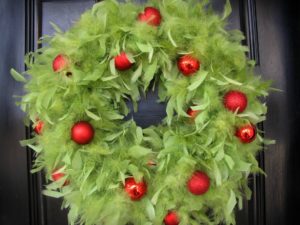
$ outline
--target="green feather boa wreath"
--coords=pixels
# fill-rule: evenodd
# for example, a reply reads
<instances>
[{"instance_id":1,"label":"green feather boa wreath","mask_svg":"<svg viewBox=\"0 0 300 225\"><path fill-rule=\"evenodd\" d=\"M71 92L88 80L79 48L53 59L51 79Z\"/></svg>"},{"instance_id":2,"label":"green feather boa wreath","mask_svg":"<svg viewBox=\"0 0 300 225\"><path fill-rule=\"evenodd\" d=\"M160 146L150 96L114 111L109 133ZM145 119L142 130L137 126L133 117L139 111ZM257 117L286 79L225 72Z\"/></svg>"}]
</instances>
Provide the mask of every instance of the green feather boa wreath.
<instances>
[{"instance_id":1,"label":"green feather boa wreath","mask_svg":"<svg viewBox=\"0 0 300 225\"><path fill-rule=\"evenodd\" d=\"M149 1L146 6L131 2L119 3L113 0L106 0L94 5L65 33L54 25L56 33L52 38L44 37L44 47L27 55L26 60L28 79L14 70L10 71L15 79L25 83L26 94L22 97L21 106L33 123L35 134L31 140L22 141L37 153L33 173L44 169L49 182L43 194L54 197L64 197L63 207L69 209L68 219L70 224L101 225L123 225L129 223L137 225L216 224L235 224L234 208L237 204L242 207L243 196L249 198L251 194L247 184L249 173L261 172L255 156L265 142L255 125L265 119L267 108L260 100L268 94L270 82L263 82L253 73L254 63L246 58L247 47L241 45L242 32L225 30L227 18L231 10L228 1L222 15L215 14L208 1L158 0ZM135 121L122 119L130 112L126 102L131 101L136 111L140 98L154 85L158 89L160 102L166 102L166 118L157 126L151 126L144 129L136 125Z\"/></svg>"}]
</instances>

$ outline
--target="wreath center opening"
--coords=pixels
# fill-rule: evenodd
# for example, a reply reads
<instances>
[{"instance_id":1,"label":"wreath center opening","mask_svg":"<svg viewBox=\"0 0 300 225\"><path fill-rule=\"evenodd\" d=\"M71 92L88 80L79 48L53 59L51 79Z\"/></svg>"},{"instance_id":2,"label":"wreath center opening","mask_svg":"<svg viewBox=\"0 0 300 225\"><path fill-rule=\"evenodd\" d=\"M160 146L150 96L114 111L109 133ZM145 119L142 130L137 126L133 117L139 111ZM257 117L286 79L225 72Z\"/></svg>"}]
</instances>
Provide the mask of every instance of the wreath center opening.
<instances>
[{"instance_id":1,"label":"wreath center opening","mask_svg":"<svg viewBox=\"0 0 300 225\"><path fill-rule=\"evenodd\" d=\"M148 93L147 91L145 96L141 94L141 98L138 103L138 110L135 112L133 108L133 105L131 101L127 102L127 106L130 108L130 112L125 118L126 120L133 119L137 125L143 128L146 128L152 125L156 125L160 123L166 116L166 102L159 102L158 91L157 87L153 92L150 86Z\"/></svg>"}]
</instances>

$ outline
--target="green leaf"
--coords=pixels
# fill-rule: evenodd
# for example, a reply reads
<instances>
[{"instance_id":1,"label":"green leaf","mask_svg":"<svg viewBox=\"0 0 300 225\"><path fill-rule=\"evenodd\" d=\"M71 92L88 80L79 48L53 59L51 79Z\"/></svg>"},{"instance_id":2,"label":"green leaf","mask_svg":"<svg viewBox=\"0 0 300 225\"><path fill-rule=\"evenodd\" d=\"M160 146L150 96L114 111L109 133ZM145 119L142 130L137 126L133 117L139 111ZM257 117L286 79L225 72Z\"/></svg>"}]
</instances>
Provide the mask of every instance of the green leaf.
<instances>
[{"instance_id":1,"label":"green leaf","mask_svg":"<svg viewBox=\"0 0 300 225\"><path fill-rule=\"evenodd\" d=\"M116 76L117 75L116 71L114 58L110 60L110 68L111 74Z\"/></svg>"},{"instance_id":2,"label":"green leaf","mask_svg":"<svg viewBox=\"0 0 300 225\"><path fill-rule=\"evenodd\" d=\"M249 163L239 160L240 161L236 161L236 169L239 171L246 172L250 172L250 170L252 165L253 164Z\"/></svg>"},{"instance_id":3,"label":"green leaf","mask_svg":"<svg viewBox=\"0 0 300 225\"><path fill-rule=\"evenodd\" d=\"M168 37L170 41L174 47L177 47L177 45L173 38L171 34L171 30L169 30L168 33Z\"/></svg>"},{"instance_id":4,"label":"green leaf","mask_svg":"<svg viewBox=\"0 0 300 225\"><path fill-rule=\"evenodd\" d=\"M142 69L143 67L141 62L138 67L134 73L133 74L131 80L132 83L136 82L139 77L140 77L142 73Z\"/></svg>"},{"instance_id":5,"label":"green leaf","mask_svg":"<svg viewBox=\"0 0 300 225\"><path fill-rule=\"evenodd\" d=\"M31 144L27 144L28 148L29 147L36 152L39 153L43 150L43 147L41 146L36 146Z\"/></svg>"},{"instance_id":6,"label":"green leaf","mask_svg":"<svg viewBox=\"0 0 300 225\"><path fill-rule=\"evenodd\" d=\"M224 9L222 20L225 20L232 12L232 8L229 0L226 0L226 3Z\"/></svg>"},{"instance_id":7,"label":"green leaf","mask_svg":"<svg viewBox=\"0 0 300 225\"><path fill-rule=\"evenodd\" d=\"M53 29L58 33L63 33L63 32L59 26L54 23L50 21L51 22L49 22Z\"/></svg>"},{"instance_id":8,"label":"green leaf","mask_svg":"<svg viewBox=\"0 0 300 225\"><path fill-rule=\"evenodd\" d=\"M229 83L239 86L244 85L240 82L239 82L227 77L228 76L223 75L224 79Z\"/></svg>"},{"instance_id":9,"label":"green leaf","mask_svg":"<svg viewBox=\"0 0 300 225\"><path fill-rule=\"evenodd\" d=\"M99 116L86 109L85 111L87 115L88 116L92 119L97 121L101 119Z\"/></svg>"},{"instance_id":10,"label":"green leaf","mask_svg":"<svg viewBox=\"0 0 300 225\"><path fill-rule=\"evenodd\" d=\"M136 130L136 140L137 144L140 144L142 142L143 138L143 131L141 127L137 127Z\"/></svg>"},{"instance_id":11,"label":"green leaf","mask_svg":"<svg viewBox=\"0 0 300 225\"><path fill-rule=\"evenodd\" d=\"M191 91L195 90L197 88L202 84L206 77L208 73L207 71L202 71L202 69L199 73L194 76L195 77L199 78L198 79L193 81L191 85L188 86L188 90Z\"/></svg>"},{"instance_id":12,"label":"green leaf","mask_svg":"<svg viewBox=\"0 0 300 225\"><path fill-rule=\"evenodd\" d=\"M82 167L82 160L80 151L77 151L74 156L72 160L72 167L77 170L80 170Z\"/></svg>"},{"instance_id":13,"label":"green leaf","mask_svg":"<svg viewBox=\"0 0 300 225\"><path fill-rule=\"evenodd\" d=\"M65 164L70 165L71 163L71 158L69 154L67 153L62 160Z\"/></svg>"},{"instance_id":14,"label":"green leaf","mask_svg":"<svg viewBox=\"0 0 300 225\"><path fill-rule=\"evenodd\" d=\"M109 81L114 79L118 77L117 73L116 75L114 75L106 77L101 78L102 81Z\"/></svg>"},{"instance_id":15,"label":"green leaf","mask_svg":"<svg viewBox=\"0 0 300 225\"><path fill-rule=\"evenodd\" d=\"M150 52L152 47L151 48L151 44L150 46L147 42L147 44L143 44L138 42L136 44L139 49L143 52Z\"/></svg>"},{"instance_id":16,"label":"green leaf","mask_svg":"<svg viewBox=\"0 0 300 225\"><path fill-rule=\"evenodd\" d=\"M276 140L267 139L263 139L263 143L266 145L271 145L276 144Z\"/></svg>"},{"instance_id":17,"label":"green leaf","mask_svg":"<svg viewBox=\"0 0 300 225\"><path fill-rule=\"evenodd\" d=\"M64 193L59 192L55 191L48 190L44 190L43 193L44 195L55 198L60 198L64 196Z\"/></svg>"},{"instance_id":18,"label":"green leaf","mask_svg":"<svg viewBox=\"0 0 300 225\"><path fill-rule=\"evenodd\" d=\"M23 147L33 144L37 141L37 138L35 137L31 139L22 140L20 141L20 145Z\"/></svg>"},{"instance_id":19,"label":"green leaf","mask_svg":"<svg viewBox=\"0 0 300 225\"><path fill-rule=\"evenodd\" d=\"M229 155L225 154L225 157L224 158L227 165L230 169L233 169L234 165L235 164L233 160Z\"/></svg>"},{"instance_id":20,"label":"green leaf","mask_svg":"<svg viewBox=\"0 0 300 225\"><path fill-rule=\"evenodd\" d=\"M155 211L154 207L151 202L152 201L146 200L146 212L148 217L151 221L155 219Z\"/></svg>"},{"instance_id":21,"label":"green leaf","mask_svg":"<svg viewBox=\"0 0 300 225\"><path fill-rule=\"evenodd\" d=\"M172 97L170 97L172 98L168 101L166 109L167 117L167 122L169 126L171 123L174 112L174 101Z\"/></svg>"},{"instance_id":22,"label":"green leaf","mask_svg":"<svg viewBox=\"0 0 300 225\"><path fill-rule=\"evenodd\" d=\"M152 154L152 150L148 148L143 147L138 145L134 145L136 146L131 147L128 152L129 155L134 158L140 158L150 154L151 152Z\"/></svg>"},{"instance_id":23,"label":"green leaf","mask_svg":"<svg viewBox=\"0 0 300 225\"><path fill-rule=\"evenodd\" d=\"M164 188L164 186L162 186L153 196L151 200L152 204L155 205L157 204L158 198L161 192Z\"/></svg>"},{"instance_id":24,"label":"green leaf","mask_svg":"<svg viewBox=\"0 0 300 225\"><path fill-rule=\"evenodd\" d=\"M148 86L151 80L152 80L157 69L157 59L155 59L153 63L147 67L143 77L144 83L145 81L145 85L144 89L146 89Z\"/></svg>"},{"instance_id":25,"label":"green leaf","mask_svg":"<svg viewBox=\"0 0 300 225\"><path fill-rule=\"evenodd\" d=\"M148 62L151 63L153 57L154 51L154 50L152 47L149 52L148 58Z\"/></svg>"},{"instance_id":26,"label":"green leaf","mask_svg":"<svg viewBox=\"0 0 300 225\"><path fill-rule=\"evenodd\" d=\"M22 82L26 82L26 80L20 73L19 74L16 70L12 69L11 68L10 73L16 81Z\"/></svg>"},{"instance_id":27,"label":"green leaf","mask_svg":"<svg viewBox=\"0 0 300 225\"><path fill-rule=\"evenodd\" d=\"M110 112L112 113L108 113L106 116L108 119L113 120L119 120L124 118L124 116L116 113L114 112Z\"/></svg>"},{"instance_id":28,"label":"green leaf","mask_svg":"<svg viewBox=\"0 0 300 225\"><path fill-rule=\"evenodd\" d=\"M108 141L112 141L117 138L124 133L122 132L124 131L119 131L121 132L114 133L105 137L104 140Z\"/></svg>"},{"instance_id":29,"label":"green leaf","mask_svg":"<svg viewBox=\"0 0 300 225\"><path fill-rule=\"evenodd\" d=\"M237 202L236 200L236 196L234 192L231 190L230 192L230 196L228 201L226 205L226 215L228 216L232 213L235 206Z\"/></svg>"},{"instance_id":30,"label":"green leaf","mask_svg":"<svg viewBox=\"0 0 300 225\"><path fill-rule=\"evenodd\" d=\"M42 97L42 106L47 109L49 107L50 103L54 96L57 90L57 87L54 87L50 89L51 90L46 91L41 95Z\"/></svg>"},{"instance_id":31,"label":"green leaf","mask_svg":"<svg viewBox=\"0 0 300 225\"><path fill-rule=\"evenodd\" d=\"M214 176L216 181L216 185L219 186L222 184L221 172L220 171L218 167L216 162L214 160Z\"/></svg>"},{"instance_id":32,"label":"green leaf","mask_svg":"<svg viewBox=\"0 0 300 225\"><path fill-rule=\"evenodd\" d=\"M140 172L138 167L132 164L131 163L128 167L129 172L130 172L137 182L141 181L143 177L143 173Z\"/></svg>"},{"instance_id":33,"label":"green leaf","mask_svg":"<svg viewBox=\"0 0 300 225\"><path fill-rule=\"evenodd\" d=\"M125 174L121 171L119 171L119 175L120 179L121 180L124 185L125 183Z\"/></svg>"},{"instance_id":34,"label":"green leaf","mask_svg":"<svg viewBox=\"0 0 300 225\"><path fill-rule=\"evenodd\" d=\"M135 60L132 54L130 53L126 53L126 55L128 59L131 63L135 63Z\"/></svg>"}]
</instances>

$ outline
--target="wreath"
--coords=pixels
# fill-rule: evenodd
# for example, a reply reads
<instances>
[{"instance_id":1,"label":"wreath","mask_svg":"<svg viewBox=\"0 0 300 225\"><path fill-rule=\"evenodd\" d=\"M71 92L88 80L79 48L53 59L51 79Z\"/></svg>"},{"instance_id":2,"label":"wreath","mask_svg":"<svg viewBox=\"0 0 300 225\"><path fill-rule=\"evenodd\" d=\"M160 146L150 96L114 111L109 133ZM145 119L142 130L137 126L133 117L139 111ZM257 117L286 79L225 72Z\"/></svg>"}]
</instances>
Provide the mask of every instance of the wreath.
<instances>
[{"instance_id":1,"label":"wreath","mask_svg":"<svg viewBox=\"0 0 300 225\"><path fill-rule=\"evenodd\" d=\"M43 193L56 198L64 197L63 207L69 209L68 218L70 224L96 224L111 225L132 223L137 225L164 224L168 225L187 224L235 224L234 209L237 204L241 209L243 198L250 198L251 192L247 184L248 174L262 172L255 157L266 142L256 125L265 119L267 108L261 101L268 93L271 84L254 74L254 62L246 58L247 47L240 44L244 37L240 31L225 29L231 8L228 0L221 16L214 12L209 1L157 0L149 1L146 6L128 1L122 3L112 0L107 0L96 4L89 10L68 31L63 32L55 25L56 34L52 37L46 36L41 39L43 47L26 55L27 71L21 74L12 69L11 73L16 80L24 82L26 93L20 100L21 108L28 114L27 125L33 124L33 138L21 142L36 151L33 172L45 170L48 182ZM142 128L137 125L133 119L123 119L129 112L128 102L132 102L134 110L138 110L138 101L151 89L157 89L160 102L166 102L166 117L159 125Z\"/></svg>"}]
</instances>

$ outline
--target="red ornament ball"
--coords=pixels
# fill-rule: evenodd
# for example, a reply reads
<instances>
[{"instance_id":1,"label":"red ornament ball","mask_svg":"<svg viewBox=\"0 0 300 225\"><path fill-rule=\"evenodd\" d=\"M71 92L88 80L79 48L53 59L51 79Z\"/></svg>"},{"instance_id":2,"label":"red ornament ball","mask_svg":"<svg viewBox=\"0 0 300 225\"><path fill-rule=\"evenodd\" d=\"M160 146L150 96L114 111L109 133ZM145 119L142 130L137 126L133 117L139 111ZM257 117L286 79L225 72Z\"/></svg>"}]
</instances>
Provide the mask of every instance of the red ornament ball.
<instances>
[{"instance_id":1,"label":"red ornament ball","mask_svg":"<svg viewBox=\"0 0 300 225\"><path fill-rule=\"evenodd\" d=\"M177 62L178 69L179 69L181 73L185 76L191 76L195 74L200 68L200 61L196 58L190 55L185 55L181 57L180 57Z\"/></svg>"},{"instance_id":2,"label":"red ornament ball","mask_svg":"<svg viewBox=\"0 0 300 225\"><path fill-rule=\"evenodd\" d=\"M242 143L249 143L255 140L256 136L256 130L255 126L251 124L248 124L238 128L236 131L235 135L239 138Z\"/></svg>"},{"instance_id":3,"label":"red ornament ball","mask_svg":"<svg viewBox=\"0 0 300 225\"><path fill-rule=\"evenodd\" d=\"M53 181L57 181L61 179L65 176L65 174L61 172L60 173L58 168L56 171L55 169L51 175ZM70 183L69 180L65 180L64 184L62 185L65 186L66 186Z\"/></svg>"},{"instance_id":4,"label":"red ornament ball","mask_svg":"<svg viewBox=\"0 0 300 225\"><path fill-rule=\"evenodd\" d=\"M144 181L138 182L135 181L133 177L132 177L125 179L125 190L130 198L134 201L140 200L147 192L147 185Z\"/></svg>"},{"instance_id":5,"label":"red ornament ball","mask_svg":"<svg viewBox=\"0 0 300 225\"><path fill-rule=\"evenodd\" d=\"M60 54L56 56L52 63L52 67L54 72L59 72L64 70L68 68L70 63L69 64L69 60L67 56L62 54Z\"/></svg>"},{"instance_id":6,"label":"red ornament ball","mask_svg":"<svg viewBox=\"0 0 300 225\"><path fill-rule=\"evenodd\" d=\"M144 12L138 14L138 20L142 22L145 22L150 25L155 26L159 26L161 22L162 17L161 16L160 12L157 8L151 7L146 7L144 10Z\"/></svg>"},{"instance_id":7,"label":"red ornament ball","mask_svg":"<svg viewBox=\"0 0 300 225\"><path fill-rule=\"evenodd\" d=\"M192 194L197 195L202 195L206 193L209 189L210 185L210 180L208 176L204 172L200 171L197 171L193 173L192 177L188 180L187 185L188 189Z\"/></svg>"},{"instance_id":8,"label":"red ornament ball","mask_svg":"<svg viewBox=\"0 0 300 225\"><path fill-rule=\"evenodd\" d=\"M164 224L167 225L178 225L180 222L179 218L176 212L172 211L171 211L165 216L164 220Z\"/></svg>"},{"instance_id":9,"label":"red ornament ball","mask_svg":"<svg viewBox=\"0 0 300 225\"><path fill-rule=\"evenodd\" d=\"M190 107L187 111L187 113L190 117L191 119L195 119L197 116L201 111L199 110L194 110L191 108Z\"/></svg>"},{"instance_id":10,"label":"red ornament ball","mask_svg":"<svg viewBox=\"0 0 300 225\"><path fill-rule=\"evenodd\" d=\"M87 144L91 142L94 136L94 130L91 124L85 121L80 121L73 125L73 126L71 130L71 136L72 140L78 144L85 145L83 144Z\"/></svg>"},{"instance_id":11,"label":"red ornament ball","mask_svg":"<svg viewBox=\"0 0 300 225\"><path fill-rule=\"evenodd\" d=\"M44 122L40 120L36 123L36 124L34 128L35 133L39 135L41 134L44 126Z\"/></svg>"},{"instance_id":12,"label":"red ornament ball","mask_svg":"<svg viewBox=\"0 0 300 225\"><path fill-rule=\"evenodd\" d=\"M230 90L232 91L229 91L224 95L223 102L225 108L235 113L236 109L238 113L242 113L246 108L248 103L247 97L243 92L234 90Z\"/></svg>"},{"instance_id":13,"label":"red ornament ball","mask_svg":"<svg viewBox=\"0 0 300 225\"><path fill-rule=\"evenodd\" d=\"M116 69L121 70L121 71L129 69L133 64L128 58L127 54L125 52L121 52L119 55L115 56L114 60Z\"/></svg>"}]
</instances>

